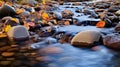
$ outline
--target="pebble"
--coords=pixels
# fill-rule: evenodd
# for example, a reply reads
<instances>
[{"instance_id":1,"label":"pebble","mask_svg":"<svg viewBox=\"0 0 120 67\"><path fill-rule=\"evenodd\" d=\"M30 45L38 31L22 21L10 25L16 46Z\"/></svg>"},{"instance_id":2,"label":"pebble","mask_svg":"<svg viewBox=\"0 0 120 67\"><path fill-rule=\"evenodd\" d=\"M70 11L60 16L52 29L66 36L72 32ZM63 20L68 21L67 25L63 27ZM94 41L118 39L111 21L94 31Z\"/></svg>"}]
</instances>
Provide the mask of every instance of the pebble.
<instances>
[{"instance_id":1,"label":"pebble","mask_svg":"<svg viewBox=\"0 0 120 67\"><path fill-rule=\"evenodd\" d=\"M15 53L13 52L3 52L1 55L4 57L10 57L15 55Z\"/></svg>"}]
</instances>

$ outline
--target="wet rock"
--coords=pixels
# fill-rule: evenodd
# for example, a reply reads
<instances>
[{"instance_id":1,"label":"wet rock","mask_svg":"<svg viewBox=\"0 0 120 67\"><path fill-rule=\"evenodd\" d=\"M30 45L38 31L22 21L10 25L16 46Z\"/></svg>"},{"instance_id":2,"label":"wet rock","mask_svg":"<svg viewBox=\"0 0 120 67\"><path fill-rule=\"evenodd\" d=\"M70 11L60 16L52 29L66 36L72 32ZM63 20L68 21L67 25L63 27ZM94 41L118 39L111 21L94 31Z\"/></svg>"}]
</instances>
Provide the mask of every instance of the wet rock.
<instances>
[{"instance_id":1,"label":"wet rock","mask_svg":"<svg viewBox=\"0 0 120 67\"><path fill-rule=\"evenodd\" d=\"M110 34L106 36L103 40L105 46L115 49L120 49L120 34Z\"/></svg>"},{"instance_id":2,"label":"wet rock","mask_svg":"<svg viewBox=\"0 0 120 67\"><path fill-rule=\"evenodd\" d=\"M62 14L58 12L54 12L54 14L53 14L55 18L55 19L60 20L62 19Z\"/></svg>"},{"instance_id":3,"label":"wet rock","mask_svg":"<svg viewBox=\"0 0 120 67\"><path fill-rule=\"evenodd\" d=\"M4 66L6 66L10 64L11 64L12 61L0 61L0 64Z\"/></svg>"},{"instance_id":4,"label":"wet rock","mask_svg":"<svg viewBox=\"0 0 120 67\"><path fill-rule=\"evenodd\" d=\"M70 23L69 21L65 21L64 24L65 25L67 26L71 24Z\"/></svg>"},{"instance_id":5,"label":"wet rock","mask_svg":"<svg viewBox=\"0 0 120 67\"><path fill-rule=\"evenodd\" d=\"M102 12L106 9L95 9L95 12Z\"/></svg>"},{"instance_id":6,"label":"wet rock","mask_svg":"<svg viewBox=\"0 0 120 67\"><path fill-rule=\"evenodd\" d=\"M108 3L106 2L98 2L100 3L96 3L95 2L94 7L101 9L109 8L111 5L108 1Z\"/></svg>"},{"instance_id":7,"label":"wet rock","mask_svg":"<svg viewBox=\"0 0 120 67\"><path fill-rule=\"evenodd\" d=\"M12 62L11 66L14 67L20 67L18 66L22 65L22 61L18 60L16 60Z\"/></svg>"},{"instance_id":8,"label":"wet rock","mask_svg":"<svg viewBox=\"0 0 120 67\"><path fill-rule=\"evenodd\" d=\"M28 31L24 26L18 25L19 26L15 26L10 29L7 33L10 40L13 41L13 40L16 41L20 42L20 41L24 42L23 41L29 40L30 35ZM22 33L21 34L21 32L22 32Z\"/></svg>"},{"instance_id":9,"label":"wet rock","mask_svg":"<svg viewBox=\"0 0 120 67\"><path fill-rule=\"evenodd\" d=\"M16 59L14 58L6 58L7 61L14 61Z\"/></svg>"},{"instance_id":10,"label":"wet rock","mask_svg":"<svg viewBox=\"0 0 120 67\"><path fill-rule=\"evenodd\" d=\"M10 57L15 55L15 53L13 52L3 52L1 55L4 57Z\"/></svg>"},{"instance_id":11,"label":"wet rock","mask_svg":"<svg viewBox=\"0 0 120 67\"><path fill-rule=\"evenodd\" d=\"M107 17L106 11L103 12L99 14L101 20L102 18L102 20L106 17Z\"/></svg>"},{"instance_id":12,"label":"wet rock","mask_svg":"<svg viewBox=\"0 0 120 67\"><path fill-rule=\"evenodd\" d=\"M119 10L114 13L119 16L120 16L120 10Z\"/></svg>"},{"instance_id":13,"label":"wet rock","mask_svg":"<svg viewBox=\"0 0 120 67\"><path fill-rule=\"evenodd\" d=\"M11 45L12 49L13 48L19 47L19 45Z\"/></svg>"},{"instance_id":14,"label":"wet rock","mask_svg":"<svg viewBox=\"0 0 120 67\"><path fill-rule=\"evenodd\" d=\"M10 52L18 52L19 50L19 48L11 48L6 51Z\"/></svg>"},{"instance_id":15,"label":"wet rock","mask_svg":"<svg viewBox=\"0 0 120 67\"><path fill-rule=\"evenodd\" d=\"M6 58L2 56L0 56L0 60L6 60Z\"/></svg>"},{"instance_id":16,"label":"wet rock","mask_svg":"<svg viewBox=\"0 0 120 67\"><path fill-rule=\"evenodd\" d=\"M30 50L22 49L20 50L19 51L19 52L24 53L29 51Z\"/></svg>"},{"instance_id":17,"label":"wet rock","mask_svg":"<svg viewBox=\"0 0 120 67\"><path fill-rule=\"evenodd\" d=\"M110 12L115 12L119 10L120 8L119 6L112 6L107 10Z\"/></svg>"},{"instance_id":18,"label":"wet rock","mask_svg":"<svg viewBox=\"0 0 120 67\"><path fill-rule=\"evenodd\" d=\"M64 50L62 48L58 47L47 47L42 49L41 50L40 48L39 53L52 54L57 54L62 52Z\"/></svg>"},{"instance_id":19,"label":"wet rock","mask_svg":"<svg viewBox=\"0 0 120 67\"><path fill-rule=\"evenodd\" d=\"M0 42L0 47L5 46L7 44L4 42Z\"/></svg>"},{"instance_id":20,"label":"wet rock","mask_svg":"<svg viewBox=\"0 0 120 67\"><path fill-rule=\"evenodd\" d=\"M65 18L71 18L73 15L72 11L68 10L64 10L63 12L62 10L62 17Z\"/></svg>"},{"instance_id":21,"label":"wet rock","mask_svg":"<svg viewBox=\"0 0 120 67\"><path fill-rule=\"evenodd\" d=\"M52 58L50 57L45 56L43 57L36 57L36 60L39 61L45 61L43 62L48 61L46 62L51 61L52 61Z\"/></svg>"},{"instance_id":22,"label":"wet rock","mask_svg":"<svg viewBox=\"0 0 120 67\"><path fill-rule=\"evenodd\" d=\"M0 48L0 51L6 51L12 47L9 46L4 46Z\"/></svg>"},{"instance_id":23,"label":"wet rock","mask_svg":"<svg viewBox=\"0 0 120 67\"><path fill-rule=\"evenodd\" d=\"M48 63L48 67L58 67L58 65L54 63L50 63L49 65Z\"/></svg>"},{"instance_id":24,"label":"wet rock","mask_svg":"<svg viewBox=\"0 0 120 67\"><path fill-rule=\"evenodd\" d=\"M71 57L63 57L59 59L58 62L61 63L71 62L74 61L75 58Z\"/></svg>"},{"instance_id":25,"label":"wet rock","mask_svg":"<svg viewBox=\"0 0 120 67\"><path fill-rule=\"evenodd\" d=\"M114 27L116 28L114 28L116 32L120 32L120 23L119 23Z\"/></svg>"},{"instance_id":26,"label":"wet rock","mask_svg":"<svg viewBox=\"0 0 120 67\"><path fill-rule=\"evenodd\" d=\"M108 18L104 18L105 23L105 27L111 27L112 25L112 21Z\"/></svg>"},{"instance_id":27,"label":"wet rock","mask_svg":"<svg viewBox=\"0 0 120 67\"><path fill-rule=\"evenodd\" d=\"M15 55L16 59L19 60L25 60L23 61L28 60L28 57L26 56L22 53L20 54Z\"/></svg>"},{"instance_id":28,"label":"wet rock","mask_svg":"<svg viewBox=\"0 0 120 67\"><path fill-rule=\"evenodd\" d=\"M101 33L97 31L91 30L84 30L86 31L82 31L75 35L71 41L71 44L74 46L85 47L89 47L94 46L92 44L96 42L99 42L101 35Z\"/></svg>"}]
</instances>

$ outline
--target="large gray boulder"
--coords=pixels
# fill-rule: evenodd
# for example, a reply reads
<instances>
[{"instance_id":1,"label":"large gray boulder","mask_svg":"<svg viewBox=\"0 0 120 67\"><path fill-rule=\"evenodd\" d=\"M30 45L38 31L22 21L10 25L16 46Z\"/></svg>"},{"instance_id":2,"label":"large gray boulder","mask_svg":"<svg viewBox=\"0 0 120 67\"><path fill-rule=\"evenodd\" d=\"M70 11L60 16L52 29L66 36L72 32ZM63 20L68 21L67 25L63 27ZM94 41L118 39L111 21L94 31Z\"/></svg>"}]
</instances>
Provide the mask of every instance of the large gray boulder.
<instances>
[{"instance_id":1,"label":"large gray boulder","mask_svg":"<svg viewBox=\"0 0 120 67\"><path fill-rule=\"evenodd\" d=\"M29 39L30 37L30 35L28 31L24 26L18 25L19 26L15 26L10 29L7 33L8 36L11 41L25 41Z\"/></svg>"},{"instance_id":2,"label":"large gray boulder","mask_svg":"<svg viewBox=\"0 0 120 67\"><path fill-rule=\"evenodd\" d=\"M75 35L71 41L71 44L74 46L86 47L93 46L92 44L96 42L99 42L101 35L101 33L97 31L91 30L87 30L79 32L77 35Z\"/></svg>"}]
</instances>

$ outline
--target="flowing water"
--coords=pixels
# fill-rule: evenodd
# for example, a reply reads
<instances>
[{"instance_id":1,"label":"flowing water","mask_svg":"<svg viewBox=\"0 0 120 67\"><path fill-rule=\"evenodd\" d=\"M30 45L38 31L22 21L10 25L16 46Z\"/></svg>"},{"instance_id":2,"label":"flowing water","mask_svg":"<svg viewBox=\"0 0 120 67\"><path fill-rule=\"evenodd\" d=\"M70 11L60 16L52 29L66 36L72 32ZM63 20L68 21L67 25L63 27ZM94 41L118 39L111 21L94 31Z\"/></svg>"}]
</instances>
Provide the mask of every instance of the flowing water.
<instances>
[{"instance_id":1,"label":"flowing water","mask_svg":"<svg viewBox=\"0 0 120 67\"><path fill-rule=\"evenodd\" d=\"M92 48L80 48L74 47L67 43L68 44L64 44L56 43L57 44L53 44L45 46L40 49L40 53L42 56L46 56L49 58L45 61L49 61L48 62L44 64L44 62L37 65L34 67L40 67L42 64L42 67L120 67L120 56L119 52L113 51L105 47L100 45L101 46L96 46Z\"/></svg>"}]
</instances>

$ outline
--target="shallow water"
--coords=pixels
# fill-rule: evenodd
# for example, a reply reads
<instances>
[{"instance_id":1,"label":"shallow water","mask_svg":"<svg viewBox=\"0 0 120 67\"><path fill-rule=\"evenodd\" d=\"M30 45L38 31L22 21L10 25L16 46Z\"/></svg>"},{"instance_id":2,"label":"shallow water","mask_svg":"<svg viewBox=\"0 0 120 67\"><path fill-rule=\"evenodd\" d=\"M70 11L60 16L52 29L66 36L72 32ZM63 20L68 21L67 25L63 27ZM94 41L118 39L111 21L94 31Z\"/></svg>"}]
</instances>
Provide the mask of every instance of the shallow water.
<instances>
[{"instance_id":1,"label":"shallow water","mask_svg":"<svg viewBox=\"0 0 120 67\"><path fill-rule=\"evenodd\" d=\"M57 44L53 44L42 47L43 48L39 49L43 51L39 53L50 58L51 60L48 62L44 64L44 62L37 65L34 67L39 67L41 65L45 67L120 67L120 57L119 52L116 52L109 49L103 46L98 46L91 48L78 48L74 47L69 44L65 44L55 43Z\"/></svg>"}]
</instances>

